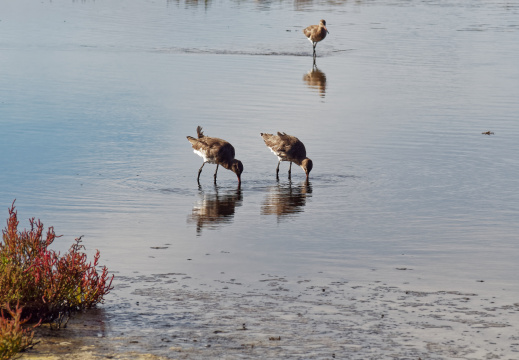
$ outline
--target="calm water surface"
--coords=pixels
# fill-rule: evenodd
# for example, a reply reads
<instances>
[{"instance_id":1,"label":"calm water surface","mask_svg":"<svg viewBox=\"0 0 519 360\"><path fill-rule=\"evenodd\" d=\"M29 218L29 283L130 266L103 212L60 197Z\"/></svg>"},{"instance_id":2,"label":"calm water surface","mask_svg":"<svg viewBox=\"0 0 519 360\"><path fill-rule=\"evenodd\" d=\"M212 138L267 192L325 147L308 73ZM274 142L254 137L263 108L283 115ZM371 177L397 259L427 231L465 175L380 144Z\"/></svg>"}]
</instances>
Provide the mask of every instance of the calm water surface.
<instances>
[{"instance_id":1,"label":"calm water surface","mask_svg":"<svg viewBox=\"0 0 519 360\"><path fill-rule=\"evenodd\" d=\"M246 277L265 272L354 279L376 276L418 282L426 288L497 292L514 299L519 295L518 275L519 153L519 4L514 1L287 1L265 2L241 1L21 1L0 2L0 204L7 219L7 209L14 199L24 227L34 215L63 235L54 246L66 251L74 237L82 235L89 250L100 249L102 262L118 274L183 272L209 278L223 272ZM199 188L195 179L202 160L192 152L186 135L196 136L196 125L203 126L206 135L224 138L233 144L245 168L240 189L233 173L220 168L217 186L212 184L213 165L205 165ZM288 164L282 163L279 183L275 178L276 159L263 143L259 133L283 131L301 138L314 165L309 185L304 183L304 172L295 166L291 182L287 178ZM300 30L322 18L326 19L330 35L317 46L316 68L312 65L311 46ZM404 273L395 268L413 268Z\"/></svg>"}]
</instances>

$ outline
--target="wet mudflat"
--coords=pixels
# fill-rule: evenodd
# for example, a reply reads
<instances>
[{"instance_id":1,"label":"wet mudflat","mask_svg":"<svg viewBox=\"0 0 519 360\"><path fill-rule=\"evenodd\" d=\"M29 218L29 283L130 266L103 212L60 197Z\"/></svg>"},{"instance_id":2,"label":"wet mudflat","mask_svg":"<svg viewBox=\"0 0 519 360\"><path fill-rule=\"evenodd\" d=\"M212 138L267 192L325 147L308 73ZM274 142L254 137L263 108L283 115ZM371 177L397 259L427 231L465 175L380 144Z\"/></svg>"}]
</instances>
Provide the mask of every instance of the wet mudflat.
<instances>
[{"instance_id":1,"label":"wet mudflat","mask_svg":"<svg viewBox=\"0 0 519 360\"><path fill-rule=\"evenodd\" d=\"M519 353L519 338L514 324L519 312L519 303L510 303L496 297L481 296L476 293L453 291L416 291L409 285L394 286L383 281L351 281L341 280L322 282L302 277L294 278L263 273L256 281L244 283L226 276L210 281L192 278L188 274L172 273L120 279L116 295L101 310L74 318L66 331L45 333L41 344L23 356L24 359L68 359L72 354L79 359L113 358L118 359L283 358L321 359L325 358L360 359L372 358L425 359L461 358L466 359L514 359ZM412 270L394 269L395 273ZM484 286L483 281L473 287Z\"/></svg>"}]
</instances>

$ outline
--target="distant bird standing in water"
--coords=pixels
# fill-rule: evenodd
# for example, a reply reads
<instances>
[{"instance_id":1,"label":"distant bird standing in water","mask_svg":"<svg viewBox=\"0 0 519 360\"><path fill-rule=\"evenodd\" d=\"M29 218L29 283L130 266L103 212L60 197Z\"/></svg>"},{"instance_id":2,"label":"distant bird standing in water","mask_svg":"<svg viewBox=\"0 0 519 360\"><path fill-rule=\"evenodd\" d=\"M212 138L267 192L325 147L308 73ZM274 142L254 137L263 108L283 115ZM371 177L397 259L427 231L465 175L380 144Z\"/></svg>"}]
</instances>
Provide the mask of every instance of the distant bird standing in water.
<instances>
[{"instance_id":1,"label":"distant bird standing in water","mask_svg":"<svg viewBox=\"0 0 519 360\"><path fill-rule=\"evenodd\" d=\"M217 165L214 175L214 181L216 184L217 173L219 165L221 165L225 168L232 171L237 175L239 184L241 184L241 175L243 171L243 163L235 158L235 149L231 144L224 140L218 138L208 137L203 134L202 127L198 125L197 130L198 139L187 135L187 138L192 145L195 153L205 159L199 170L197 179L198 183L203 166L207 163L211 163Z\"/></svg>"},{"instance_id":2,"label":"distant bird standing in water","mask_svg":"<svg viewBox=\"0 0 519 360\"><path fill-rule=\"evenodd\" d=\"M309 178L309 174L313 167L312 160L306 157L306 150L304 144L297 138L293 136L278 132L277 135L262 133L260 133L267 147L277 156L279 160L276 171L276 178L279 178L279 168L281 161L289 161L290 165L288 174L291 179L291 166L293 161L305 171L307 181Z\"/></svg>"},{"instance_id":3,"label":"distant bird standing in water","mask_svg":"<svg viewBox=\"0 0 519 360\"><path fill-rule=\"evenodd\" d=\"M326 21L321 19L319 25L311 25L304 29L303 30L304 35L309 39L313 46L313 55L315 58L316 54L316 47L317 43L323 40L329 32L328 31L326 27Z\"/></svg>"}]
</instances>

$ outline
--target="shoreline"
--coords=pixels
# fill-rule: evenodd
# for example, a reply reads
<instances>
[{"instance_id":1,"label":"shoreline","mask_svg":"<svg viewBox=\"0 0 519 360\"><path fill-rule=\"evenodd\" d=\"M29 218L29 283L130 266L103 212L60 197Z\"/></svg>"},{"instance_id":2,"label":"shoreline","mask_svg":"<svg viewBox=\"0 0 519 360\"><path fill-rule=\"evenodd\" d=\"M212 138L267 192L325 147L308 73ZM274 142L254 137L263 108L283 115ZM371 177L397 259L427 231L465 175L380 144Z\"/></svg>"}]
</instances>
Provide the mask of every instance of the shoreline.
<instances>
[{"instance_id":1,"label":"shoreline","mask_svg":"<svg viewBox=\"0 0 519 360\"><path fill-rule=\"evenodd\" d=\"M519 357L519 337L515 332L519 319L519 303L509 303L498 297L481 296L475 293L456 291L415 291L411 285L395 285L385 281L349 281L339 280L320 283L304 278L294 280L283 276L263 275L254 282L242 283L235 279L201 282L184 274L172 273L132 278L120 277L118 284L103 307L72 317L67 328L57 331L38 330L35 339L43 341L21 355L24 360L58 360L70 358L72 353L76 359L148 359L257 358L301 358L310 359L333 358L364 359L368 358L429 359L459 358L466 359L513 359Z\"/></svg>"}]
</instances>

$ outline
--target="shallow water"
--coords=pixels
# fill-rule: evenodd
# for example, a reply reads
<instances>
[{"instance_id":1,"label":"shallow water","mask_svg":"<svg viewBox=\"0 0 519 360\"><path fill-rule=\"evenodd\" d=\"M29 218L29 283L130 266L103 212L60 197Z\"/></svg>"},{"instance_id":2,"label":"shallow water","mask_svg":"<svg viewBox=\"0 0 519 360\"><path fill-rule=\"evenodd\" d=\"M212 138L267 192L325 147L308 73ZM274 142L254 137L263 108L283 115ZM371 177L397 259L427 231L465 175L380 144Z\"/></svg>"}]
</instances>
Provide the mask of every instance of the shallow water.
<instances>
[{"instance_id":1,"label":"shallow water","mask_svg":"<svg viewBox=\"0 0 519 360\"><path fill-rule=\"evenodd\" d=\"M100 249L102 261L122 279L149 274L185 273L203 281L215 280L221 274L244 281L255 281L264 273L326 281L385 281L426 291L466 291L497 296L506 302L517 298L519 196L515 188L519 172L519 102L519 4L505 1L361 1L351 2L301 1L291 2L185 1L45 1L37 3L23 0L0 3L0 125L0 203L6 210L15 198L20 220L35 216L64 236L55 242L55 248L65 252L74 237L82 235L89 250ZM217 186L212 184L213 165L205 165L199 189L195 179L202 160L193 153L185 137L196 134L196 125L203 125L206 135L224 138L233 144L245 168L240 189L233 173L220 168ZM303 171L294 166L291 182L287 178L288 164L282 163L279 183L275 178L276 159L264 145L259 133L283 131L301 138L315 166L306 185ZM312 64L311 46L300 31L322 19L326 19L330 35L317 46L316 68ZM133 299L117 287L112 296Z\"/></svg>"}]
</instances>

